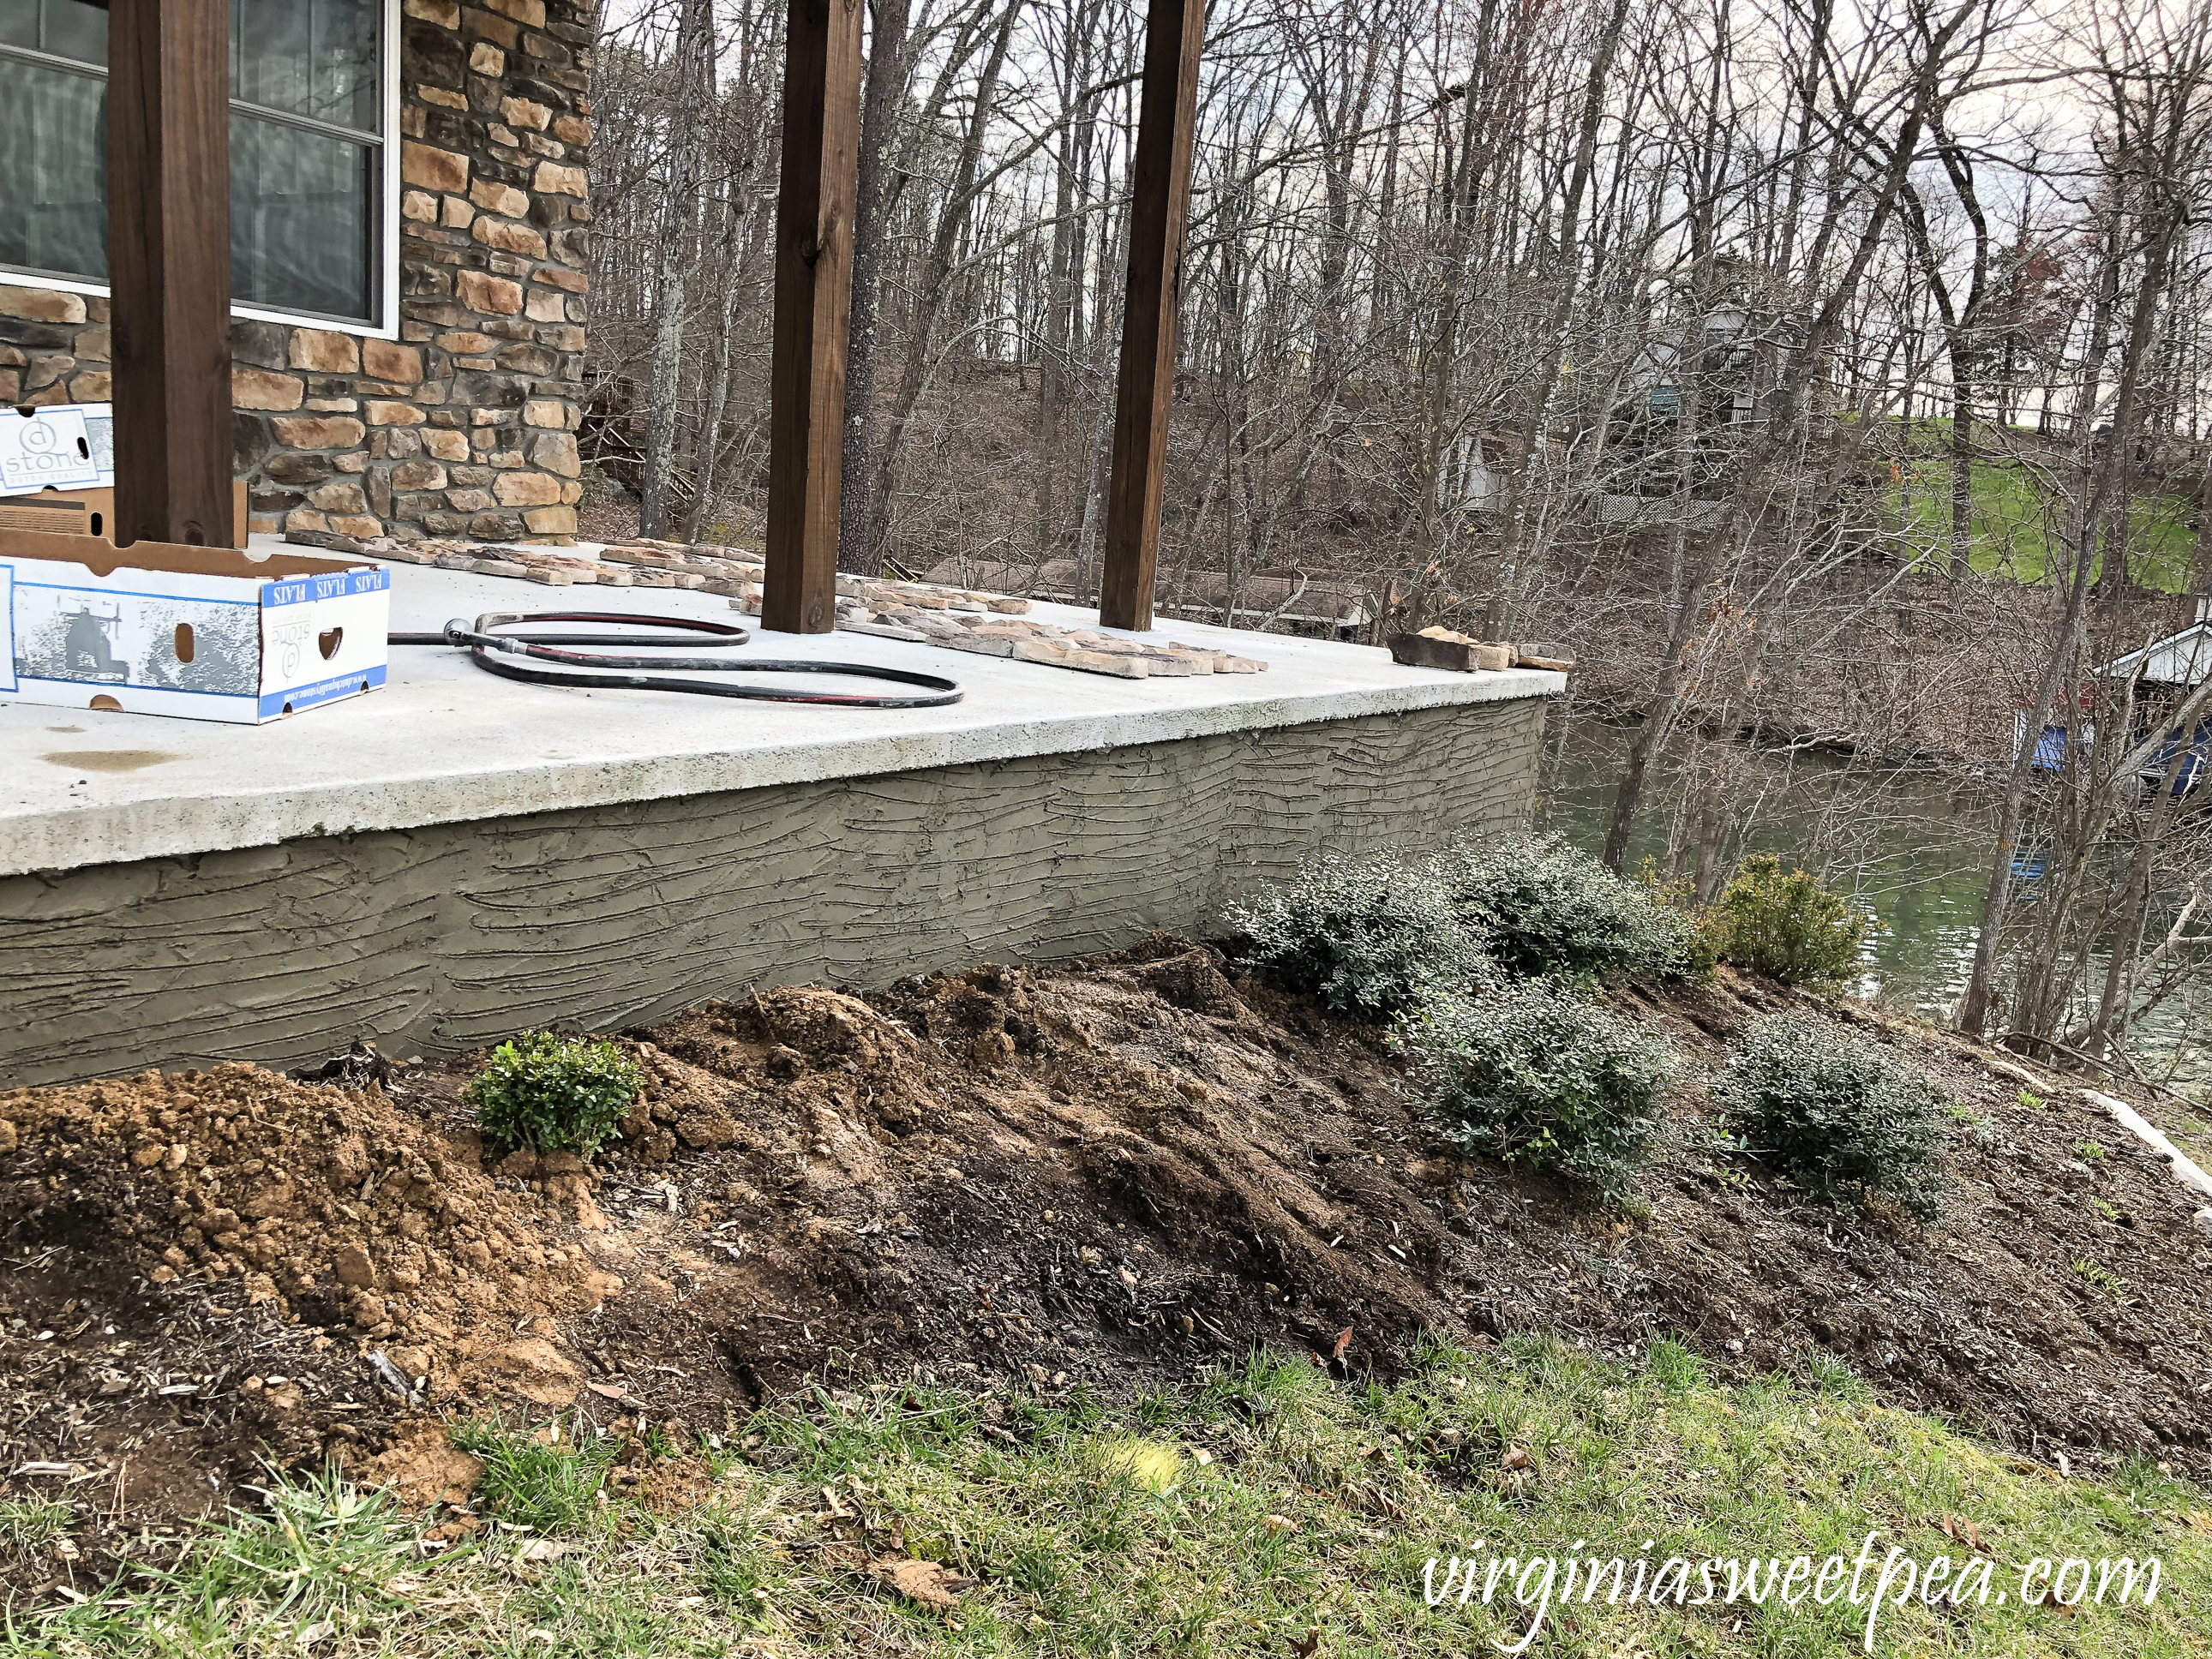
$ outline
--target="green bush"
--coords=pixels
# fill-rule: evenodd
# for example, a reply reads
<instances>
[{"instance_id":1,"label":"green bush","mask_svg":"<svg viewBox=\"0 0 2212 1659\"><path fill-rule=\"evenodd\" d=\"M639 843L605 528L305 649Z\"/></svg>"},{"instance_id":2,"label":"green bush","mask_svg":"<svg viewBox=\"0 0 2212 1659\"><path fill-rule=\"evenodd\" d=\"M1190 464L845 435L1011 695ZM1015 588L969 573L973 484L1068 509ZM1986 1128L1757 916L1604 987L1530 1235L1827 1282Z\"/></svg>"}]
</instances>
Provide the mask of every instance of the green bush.
<instances>
[{"instance_id":1,"label":"green bush","mask_svg":"<svg viewBox=\"0 0 2212 1659\"><path fill-rule=\"evenodd\" d=\"M537 1152L571 1151L587 1157L612 1135L642 1087L642 1073L611 1042L563 1037L543 1031L528 1033L499 1046L485 1069L469 1083L464 1097L474 1108L486 1142L496 1152L524 1146Z\"/></svg>"},{"instance_id":2,"label":"green bush","mask_svg":"<svg viewBox=\"0 0 2212 1659\"><path fill-rule=\"evenodd\" d=\"M1793 986L1841 981L1855 967L1869 926L1868 920L1804 869L1784 871L1774 854L1759 854L1747 860L1717 903L1717 940L1722 954L1734 963Z\"/></svg>"},{"instance_id":3,"label":"green bush","mask_svg":"<svg viewBox=\"0 0 2212 1659\"><path fill-rule=\"evenodd\" d=\"M1944 1135L1943 1093L1918 1067L1815 1012L1790 1011L1763 1017L1750 1026L1714 1091L1751 1151L1781 1164L1799 1183L1824 1196L1884 1192L1923 1220L1936 1213L1940 1186L1936 1158Z\"/></svg>"},{"instance_id":4,"label":"green bush","mask_svg":"<svg viewBox=\"0 0 2212 1659\"><path fill-rule=\"evenodd\" d=\"M1328 856L1310 861L1288 886L1267 886L1248 903L1230 909L1226 921L1242 936L1237 951L1261 977L1281 989L1317 994L1332 1010L1373 1018L1391 1015L1412 1007L1432 993L1482 975L1486 967L1478 945L1455 912L1449 895L1432 875L1385 853L1357 858Z\"/></svg>"},{"instance_id":5,"label":"green bush","mask_svg":"<svg viewBox=\"0 0 2212 1659\"><path fill-rule=\"evenodd\" d=\"M1685 971L1692 930L1688 917L1647 886L1614 874L1597 860L1552 836L1510 837L1462 845L1437 861L1437 874L1462 914L1480 928L1486 951L1501 967L1522 974L1658 975Z\"/></svg>"},{"instance_id":6,"label":"green bush","mask_svg":"<svg viewBox=\"0 0 2212 1659\"><path fill-rule=\"evenodd\" d=\"M1398 1041L1410 1059L1416 1095L1468 1149L1515 1163L1547 1168L1596 1185L1609 1196L1623 1196L1656 1132L1656 1103L1673 1074L1666 1047L1632 1024L1563 985L1540 979L1463 998L1438 998L1399 1025Z\"/></svg>"}]
</instances>

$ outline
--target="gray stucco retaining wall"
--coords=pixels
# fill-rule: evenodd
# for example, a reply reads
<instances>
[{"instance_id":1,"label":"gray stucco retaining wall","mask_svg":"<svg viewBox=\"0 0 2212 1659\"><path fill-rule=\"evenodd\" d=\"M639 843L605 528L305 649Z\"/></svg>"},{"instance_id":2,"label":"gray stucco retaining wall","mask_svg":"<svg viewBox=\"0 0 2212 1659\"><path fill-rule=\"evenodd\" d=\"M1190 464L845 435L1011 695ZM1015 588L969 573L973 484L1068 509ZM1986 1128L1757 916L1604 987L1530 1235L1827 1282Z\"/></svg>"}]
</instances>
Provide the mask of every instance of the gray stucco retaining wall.
<instances>
[{"instance_id":1,"label":"gray stucco retaining wall","mask_svg":"<svg viewBox=\"0 0 2212 1659\"><path fill-rule=\"evenodd\" d=\"M1517 827L1529 812L1547 698L1527 697L1086 750L378 831L0 879L0 1087L238 1059L295 1066L370 1035L398 1055L447 1054L556 1020L610 1029L758 984L810 981L875 985L918 970L1113 949L1158 927L1201 933L1255 879L1281 876L1316 849L1427 848L1456 836Z\"/></svg>"}]
</instances>

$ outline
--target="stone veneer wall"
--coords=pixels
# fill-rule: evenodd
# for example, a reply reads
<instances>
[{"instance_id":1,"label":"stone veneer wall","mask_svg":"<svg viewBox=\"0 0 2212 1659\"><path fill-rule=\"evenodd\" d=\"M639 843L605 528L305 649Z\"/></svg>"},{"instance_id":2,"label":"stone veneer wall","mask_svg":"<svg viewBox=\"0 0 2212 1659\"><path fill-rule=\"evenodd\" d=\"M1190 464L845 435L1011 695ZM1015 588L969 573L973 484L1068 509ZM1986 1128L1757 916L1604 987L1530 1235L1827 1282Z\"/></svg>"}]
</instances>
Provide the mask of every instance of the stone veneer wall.
<instances>
[{"instance_id":1,"label":"stone veneer wall","mask_svg":"<svg viewBox=\"0 0 2212 1659\"><path fill-rule=\"evenodd\" d=\"M253 529L318 534L568 541L581 491L577 443L585 345L591 63L596 0L404 0L398 160L402 172L399 341L374 340L314 327L235 319L232 330L236 472L249 482ZM110 397L108 302L64 293L0 285L0 404L105 401Z\"/></svg>"}]
</instances>

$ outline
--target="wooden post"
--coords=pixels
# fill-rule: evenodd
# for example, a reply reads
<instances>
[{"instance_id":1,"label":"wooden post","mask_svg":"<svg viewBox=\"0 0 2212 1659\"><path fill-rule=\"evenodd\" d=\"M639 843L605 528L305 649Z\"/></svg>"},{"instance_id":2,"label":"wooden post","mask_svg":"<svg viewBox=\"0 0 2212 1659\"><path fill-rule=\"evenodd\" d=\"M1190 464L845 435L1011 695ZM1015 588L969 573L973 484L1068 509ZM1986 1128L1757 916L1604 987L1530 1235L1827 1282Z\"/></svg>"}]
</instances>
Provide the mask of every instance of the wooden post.
<instances>
[{"instance_id":1,"label":"wooden post","mask_svg":"<svg viewBox=\"0 0 2212 1659\"><path fill-rule=\"evenodd\" d=\"M112 0L109 25L108 149L112 375L116 479L112 538L119 546L141 539L228 547L234 538L229 331L230 258L228 56L230 8L226 0Z\"/></svg>"},{"instance_id":2,"label":"wooden post","mask_svg":"<svg viewBox=\"0 0 2212 1659\"><path fill-rule=\"evenodd\" d=\"M763 624L767 630L826 634L834 629L854 217L856 192L862 19L860 0L790 0L784 91L784 129L777 223L774 331L771 368L770 451Z\"/></svg>"},{"instance_id":3,"label":"wooden post","mask_svg":"<svg viewBox=\"0 0 2212 1659\"><path fill-rule=\"evenodd\" d=\"M1101 621L1106 626L1142 631L1151 629L1176 337L1181 262L1186 239L1199 68L1206 0L1150 0L1138 142L1133 161L1128 262L1101 588Z\"/></svg>"}]
</instances>

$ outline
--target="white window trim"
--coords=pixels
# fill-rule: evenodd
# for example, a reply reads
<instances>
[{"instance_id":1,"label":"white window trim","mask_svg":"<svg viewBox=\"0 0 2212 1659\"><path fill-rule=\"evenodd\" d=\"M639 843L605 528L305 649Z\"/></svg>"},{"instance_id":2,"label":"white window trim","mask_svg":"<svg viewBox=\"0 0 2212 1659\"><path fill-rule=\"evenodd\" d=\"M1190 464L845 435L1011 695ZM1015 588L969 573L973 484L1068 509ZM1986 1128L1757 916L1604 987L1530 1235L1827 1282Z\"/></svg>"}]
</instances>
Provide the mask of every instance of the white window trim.
<instances>
[{"instance_id":1,"label":"white window trim","mask_svg":"<svg viewBox=\"0 0 2212 1659\"><path fill-rule=\"evenodd\" d=\"M384 100L382 237L382 317L375 324L233 303L229 313L233 319L255 320L369 339L394 340L399 338L401 208L400 57L401 0L385 0L383 68ZM112 294L108 285L26 272L0 264L0 285L106 299Z\"/></svg>"}]
</instances>

